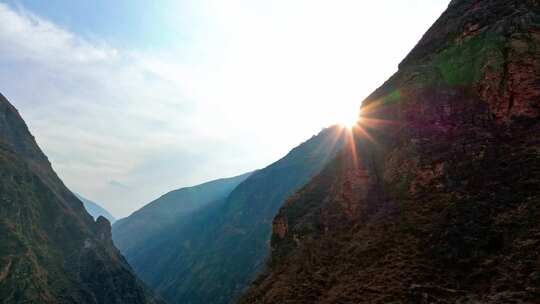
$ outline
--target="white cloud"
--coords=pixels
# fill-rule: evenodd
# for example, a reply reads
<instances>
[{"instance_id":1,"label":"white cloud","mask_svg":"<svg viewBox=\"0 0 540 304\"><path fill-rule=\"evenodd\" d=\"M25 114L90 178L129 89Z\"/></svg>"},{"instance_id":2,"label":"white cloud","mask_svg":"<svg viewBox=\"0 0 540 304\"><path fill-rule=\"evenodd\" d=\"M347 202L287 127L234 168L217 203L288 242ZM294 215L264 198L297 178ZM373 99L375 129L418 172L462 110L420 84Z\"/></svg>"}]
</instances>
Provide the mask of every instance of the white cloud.
<instances>
[{"instance_id":1,"label":"white cloud","mask_svg":"<svg viewBox=\"0 0 540 304\"><path fill-rule=\"evenodd\" d=\"M182 23L191 38L188 44L172 49L149 51L118 49L108 43L83 37L23 9L14 9L0 3L0 88L19 109L59 174L72 189L103 204L116 215L125 215L163 193L178 187L243 172L267 165L323 127L348 116L354 116L363 98L395 71L398 63L447 4L445 0L385 1L372 2L345 0L328 1L300 0L252 1L240 0L201 0L182 6L190 9L191 19L198 23L191 28Z\"/></svg>"},{"instance_id":2,"label":"white cloud","mask_svg":"<svg viewBox=\"0 0 540 304\"><path fill-rule=\"evenodd\" d=\"M117 50L103 43L86 40L26 11L15 11L0 3L0 78L9 98L19 109L62 178L74 189L100 201L109 202L108 207L117 214L125 214L163 192L183 184L201 180L204 176L195 172L192 177L183 172L174 177L171 172L164 172L162 180L147 180L143 174L134 177L132 172L159 157L164 151L182 153L188 157L185 151L211 138L200 138L195 130L189 131L189 126L181 123L184 117L192 115L192 106L182 99L181 83L175 82L160 73L159 67L171 67L157 59L130 51ZM126 193L114 186L123 183L135 190ZM172 163L169 168L178 168L178 164ZM191 160L178 158L178 162ZM113 185L109 180L119 181ZM152 175L149 167L147 174Z\"/></svg>"}]
</instances>

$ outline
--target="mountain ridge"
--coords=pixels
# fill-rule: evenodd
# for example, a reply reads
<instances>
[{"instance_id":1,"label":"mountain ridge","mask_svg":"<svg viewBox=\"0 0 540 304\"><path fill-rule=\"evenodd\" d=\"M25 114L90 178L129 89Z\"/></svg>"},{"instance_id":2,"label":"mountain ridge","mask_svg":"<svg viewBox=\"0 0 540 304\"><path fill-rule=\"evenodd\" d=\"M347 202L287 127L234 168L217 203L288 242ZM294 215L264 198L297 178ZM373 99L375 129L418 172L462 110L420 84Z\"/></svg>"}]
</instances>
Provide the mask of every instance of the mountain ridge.
<instances>
[{"instance_id":1,"label":"mountain ridge","mask_svg":"<svg viewBox=\"0 0 540 304\"><path fill-rule=\"evenodd\" d=\"M277 161L262 169L254 171L250 176L234 187L229 194L214 202L210 207L197 211L167 227L169 231L150 244L141 244L134 249L135 255L124 251L141 278L171 302L190 303L230 303L250 281L263 263L271 228L271 220L286 197L304 184L337 152L347 139L345 128L334 126L322 131L299 145ZM144 251L147 256L134 261ZM159 251L160 259L154 259Z\"/></svg>"},{"instance_id":2,"label":"mountain ridge","mask_svg":"<svg viewBox=\"0 0 540 304\"><path fill-rule=\"evenodd\" d=\"M0 244L0 297L4 303L123 303L127 300L133 303L162 303L135 276L110 239L110 223L104 217L99 217L95 222L85 210L82 203L69 191L54 172L49 161L38 146L19 113L4 97L0 94Z\"/></svg>"},{"instance_id":3,"label":"mountain ridge","mask_svg":"<svg viewBox=\"0 0 540 304\"><path fill-rule=\"evenodd\" d=\"M205 207L214 204L228 194L233 188L253 173L249 172L244 174L229 178L223 178L203 183L199 185L172 190L134 212L128 217L118 220L113 227L113 239L115 243L128 258L128 260L136 265L139 256L149 249L139 245L152 242L151 238L161 238L159 235L165 233L169 227L174 225L178 221L188 217L198 210Z\"/></svg>"},{"instance_id":4,"label":"mountain ridge","mask_svg":"<svg viewBox=\"0 0 540 304\"><path fill-rule=\"evenodd\" d=\"M315 178L286 202L274 220L270 260L267 268L246 293L239 303L480 303L535 303L539 297L540 270L538 266L540 228L538 224L540 192L537 186L540 173L539 111L540 91L540 7L539 1L454 0L400 65L399 70L363 102L354 142L345 149Z\"/></svg>"}]
</instances>

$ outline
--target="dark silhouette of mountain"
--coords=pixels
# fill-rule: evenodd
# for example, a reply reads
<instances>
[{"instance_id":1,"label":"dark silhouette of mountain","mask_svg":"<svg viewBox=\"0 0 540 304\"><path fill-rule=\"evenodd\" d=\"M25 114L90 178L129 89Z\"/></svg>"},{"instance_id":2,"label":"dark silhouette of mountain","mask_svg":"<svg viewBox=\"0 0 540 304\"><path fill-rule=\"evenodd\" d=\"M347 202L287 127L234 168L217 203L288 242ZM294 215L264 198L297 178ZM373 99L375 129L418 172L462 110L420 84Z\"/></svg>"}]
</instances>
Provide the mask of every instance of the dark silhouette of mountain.
<instances>
[{"instance_id":1,"label":"dark silhouette of mountain","mask_svg":"<svg viewBox=\"0 0 540 304\"><path fill-rule=\"evenodd\" d=\"M104 217L113 225L116 220L116 218L112 215L105 209L98 204L92 201L87 199L76 193L73 194L83 203L83 204L87 212L96 220L99 216L103 216Z\"/></svg>"},{"instance_id":2,"label":"dark silhouette of mountain","mask_svg":"<svg viewBox=\"0 0 540 304\"><path fill-rule=\"evenodd\" d=\"M172 303L211 303L215 304L232 302L235 298L249 283L260 269L267 255L270 236L272 219L286 198L305 184L342 148L349 134L345 129L336 126L324 130L304 143L294 149L283 158L263 169L254 172L247 179L228 189L228 193L207 200L203 207L193 211L189 207L189 213L178 213L170 210L184 205L183 200L171 201L156 208L156 201L114 226L114 237L117 244L141 278ZM144 210L148 208L169 215L171 220L157 222L161 217ZM201 193L206 193L206 184L196 187ZM141 228L128 228L128 222ZM139 233L147 228L147 232Z\"/></svg>"},{"instance_id":3,"label":"dark silhouette of mountain","mask_svg":"<svg viewBox=\"0 0 540 304\"><path fill-rule=\"evenodd\" d=\"M83 205L64 185L54 172L47 158L41 151L18 112L4 97L0 96L0 298L3 303L158 303L135 276L128 265L112 243L110 222L103 217L99 217L96 222L84 209Z\"/></svg>"},{"instance_id":4,"label":"dark silhouette of mountain","mask_svg":"<svg viewBox=\"0 0 540 304\"><path fill-rule=\"evenodd\" d=\"M399 67L399 71L362 103L362 118L354 130L354 144L348 145L317 177L290 198L274 220L270 259L266 270L255 282L239 303L538 303L540 296L540 130L540 2L535 0L454 0Z\"/></svg>"}]
</instances>

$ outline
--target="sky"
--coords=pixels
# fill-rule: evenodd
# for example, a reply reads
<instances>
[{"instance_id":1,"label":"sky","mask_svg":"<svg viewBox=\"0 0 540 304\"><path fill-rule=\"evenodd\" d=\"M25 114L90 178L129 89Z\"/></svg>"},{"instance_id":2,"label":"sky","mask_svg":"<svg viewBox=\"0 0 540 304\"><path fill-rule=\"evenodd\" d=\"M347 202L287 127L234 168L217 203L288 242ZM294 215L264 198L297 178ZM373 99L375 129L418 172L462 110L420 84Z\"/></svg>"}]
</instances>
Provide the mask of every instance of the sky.
<instances>
[{"instance_id":1,"label":"sky","mask_svg":"<svg viewBox=\"0 0 540 304\"><path fill-rule=\"evenodd\" d=\"M399 63L446 8L450 0L382 0L378 1L334 0L165 0L158 1L124 0L74 1L70 0L0 0L0 91L16 106L59 175L70 189L102 205L118 218L125 216L168 191L218 178L233 176L264 167L284 156L288 151L329 125L355 120L362 100L395 72Z\"/></svg>"}]
</instances>

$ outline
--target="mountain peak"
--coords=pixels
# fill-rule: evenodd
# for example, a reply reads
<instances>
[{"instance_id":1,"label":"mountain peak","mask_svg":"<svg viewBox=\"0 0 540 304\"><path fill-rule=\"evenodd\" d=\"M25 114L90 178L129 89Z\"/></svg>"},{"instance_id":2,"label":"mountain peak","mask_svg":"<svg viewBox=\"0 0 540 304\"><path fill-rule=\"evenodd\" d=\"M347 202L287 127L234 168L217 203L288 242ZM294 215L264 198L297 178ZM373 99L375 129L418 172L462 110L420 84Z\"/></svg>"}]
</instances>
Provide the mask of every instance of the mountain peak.
<instances>
[{"instance_id":1,"label":"mountain peak","mask_svg":"<svg viewBox=\"0 0 540 304\"><path fill-rule=\"evenodd\" d=\"M99 216L104 216L109 222L114 223L116 220L116 218L106 210L98 204L81 196L80 194L74 192L73 194L82 202L86 210L96 221Z\"/></svg>"},{"instance_id":2,"label":"mountain peak","mask_svg":"<svg viewBox=\"0 0 540 304\"><path fill-rule=\"evenodd\" d=\"M111 241L112 239L111 224L109 220L103 216L99 216L96 221L96 232L98 236L98 238L102 240L103 241Z\"/></svg>"}]
</instances>

